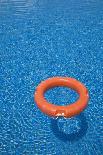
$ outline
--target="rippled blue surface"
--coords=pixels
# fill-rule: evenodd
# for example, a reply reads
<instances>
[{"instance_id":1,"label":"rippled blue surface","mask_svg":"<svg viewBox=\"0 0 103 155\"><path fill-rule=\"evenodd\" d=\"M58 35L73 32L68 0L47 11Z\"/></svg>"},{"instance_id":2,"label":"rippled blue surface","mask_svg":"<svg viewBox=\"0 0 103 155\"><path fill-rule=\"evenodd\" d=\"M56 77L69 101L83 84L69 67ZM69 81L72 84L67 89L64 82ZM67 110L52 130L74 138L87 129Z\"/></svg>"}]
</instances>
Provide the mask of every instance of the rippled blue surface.
<instances>
[{"instance_id":1,"label":"rippled blue surface","mask_svg":"<svg viewBox=\"0 0 103 155\"><path fill-rule=\"evenodd\" d=\"M103 151L103 75L103 0L17 0L0 0L0 76L0 155L102 155ZM89 89L90 99L88 108L78 116L70 119L53 119L46 116L38 110L34 101L33 96L36 86L43 80L53 76L69 76L77 79L84 83L87 87ZM65 104L69 102L73 102L76 98L75 94L72 92L63 88L57 89L55 87L54 91L51 91L46 94L47 99L59 104Z\"/></svg>"}]
</instances>

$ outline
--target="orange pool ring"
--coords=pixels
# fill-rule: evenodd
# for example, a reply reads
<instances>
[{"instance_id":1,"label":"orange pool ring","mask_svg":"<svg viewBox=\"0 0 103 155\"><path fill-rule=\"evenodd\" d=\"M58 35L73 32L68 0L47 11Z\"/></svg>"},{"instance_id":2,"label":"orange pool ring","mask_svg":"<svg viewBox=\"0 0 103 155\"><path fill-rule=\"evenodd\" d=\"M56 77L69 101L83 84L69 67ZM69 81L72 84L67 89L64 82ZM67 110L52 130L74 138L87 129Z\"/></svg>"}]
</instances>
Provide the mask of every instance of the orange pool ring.
<instances>
[{"instance_id":1,"label":"orange pool ring","mask_svg":"<svg viewBox=\"0 0 103 155\"><path fill-rule=\"evenodd\" d=\"M44 113L50 116L56 117L61 116L66 117L66 118L74 116L80 113L86 108L89 98L89 96L87 88L80 82L73 78L65 77L52 77L54 78L50 78L40 83L36 89L35 96L34 94L35 101L40 110ZM76 91L79 95L79 99L75 102L71 104L65 106L61 106L55 105L51 103L47 102L47 101L44 97L44 93L49 89L57 86L62 86L66 87L71 88Z\"/></svg>"}]
</instances>

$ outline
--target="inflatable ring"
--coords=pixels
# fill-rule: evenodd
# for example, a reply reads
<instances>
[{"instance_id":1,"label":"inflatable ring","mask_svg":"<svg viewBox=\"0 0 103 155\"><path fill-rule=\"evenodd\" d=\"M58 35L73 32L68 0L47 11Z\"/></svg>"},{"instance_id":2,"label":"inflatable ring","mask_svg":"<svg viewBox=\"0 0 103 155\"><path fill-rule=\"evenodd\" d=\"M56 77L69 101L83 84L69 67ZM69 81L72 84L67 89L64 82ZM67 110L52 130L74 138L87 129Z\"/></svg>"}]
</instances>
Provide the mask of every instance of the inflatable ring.
<instances>
[{"instance_id":1,"label":"inflatable ring","mask_svg":"<svg viewBox=\"0 0 103 155\"><path fill-rule=\"evenodd\" d=\"M40 110L44 113L50 116L56 117L60 116L67 117L65 118L71 117L77 115L83 111L86 107L88 102L89 97L87 88L80 82L75 79L66 77L52 77L54 78L50 78L40 83L37 88L35 94L34 99L35 97L35 101ZM76 91L79 95L79 99L75 102L71 104L64 106L60 106L52 104L48 102L47 101L44 97L44 93L49 89L57 86L61 86L71 88Z\"/></svg>"}]
</instances>

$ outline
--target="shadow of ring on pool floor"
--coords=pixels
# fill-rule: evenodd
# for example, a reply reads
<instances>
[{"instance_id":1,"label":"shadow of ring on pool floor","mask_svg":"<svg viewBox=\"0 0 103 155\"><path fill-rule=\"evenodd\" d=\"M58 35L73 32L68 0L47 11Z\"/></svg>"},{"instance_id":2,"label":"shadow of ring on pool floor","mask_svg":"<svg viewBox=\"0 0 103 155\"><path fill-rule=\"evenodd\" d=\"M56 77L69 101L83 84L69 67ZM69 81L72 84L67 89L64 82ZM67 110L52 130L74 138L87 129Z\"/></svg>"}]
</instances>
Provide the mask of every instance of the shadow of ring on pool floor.
<instances>
[{"instance_id":1,"label":"shadow of ring on pool floor","mask_svg":"<svg viewBox=\"0 0 103 155\"><path fill-rule=\"evenodd\" d=\"M63 132L59 127L58 120L59 122L59 118L57 119L51 119L51 128L55 136L61 140L65 142L70 141L71 142L76 141L82 138L86 133L88 128L88 125L85 115L82 113L80 114L74 118L80 122L79 125L79 129L78 131L78 127L75 132L71 132L67 133ZM69 124L70 119L69 119L67 120L66 120ZM72 117L71 119L73 119ZM63 121L65 122L65 120Z\"/></svg>"}]
</instances>

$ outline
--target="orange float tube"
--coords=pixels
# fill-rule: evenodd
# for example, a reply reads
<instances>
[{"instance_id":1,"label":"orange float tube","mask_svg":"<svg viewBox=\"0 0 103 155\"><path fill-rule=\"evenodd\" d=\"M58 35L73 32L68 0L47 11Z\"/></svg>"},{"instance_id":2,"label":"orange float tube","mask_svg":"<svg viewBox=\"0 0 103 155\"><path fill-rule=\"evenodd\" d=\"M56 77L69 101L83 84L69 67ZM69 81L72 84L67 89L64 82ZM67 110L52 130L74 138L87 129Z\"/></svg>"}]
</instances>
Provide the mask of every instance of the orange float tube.
<instances>
[{"instance_id":1,"label":"orange float tube","mask_svg":"<svg viewBox=\"0 0 103 155\"><path fill-rule=\"evenodd\" d=\"M44 113L50 116L56 117L61 116L68 118L76 115L82 112L86 107L88 103L89 97L88 91L86 87L80 82L73 78L65 77L52 77L54 78L50 78L40 83L36 89L35 96L34 94L35 101L40 110ZM76 91L79 95L79 99L75 102L71 104L65 106L61 106L55 105L51 103L47 102L47 101L44 97L44 93L49 89L57 86L61 86L70 88Z\"/></svg>"}]
</instances>

